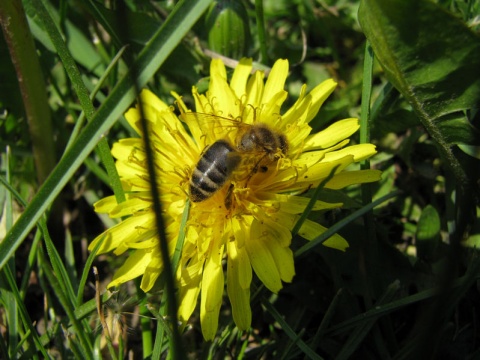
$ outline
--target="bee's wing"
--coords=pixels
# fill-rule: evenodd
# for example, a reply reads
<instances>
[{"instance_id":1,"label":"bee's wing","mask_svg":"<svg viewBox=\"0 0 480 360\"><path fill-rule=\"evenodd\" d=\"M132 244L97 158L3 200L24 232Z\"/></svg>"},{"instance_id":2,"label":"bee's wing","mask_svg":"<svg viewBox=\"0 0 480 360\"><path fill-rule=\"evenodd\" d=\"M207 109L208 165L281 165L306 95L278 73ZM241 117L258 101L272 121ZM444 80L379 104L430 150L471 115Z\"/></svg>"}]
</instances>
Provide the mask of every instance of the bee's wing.
<instances>
[{"instance_id":1,"label":"bee's wing","mask_svg":"<svg viewBox=\"0 0 480 360\"><path fill-rule=\"evenodd\" d=\"M185 112L180 115L181 120L187 124L192 132L197 131L201 132L198 134L194 134L194 136L199 135L198 139L203 136L211 137L208 139L214 141L226 136L230 132L244 125L240 119L235 119L212 114L193 112Z\"/></svg>"},{"instance_id":2,"label":"bee's wing","mask_svg":"<svg viewBox=\"0 0 480 360\"><path fill-rule=\"evenodd\" d=\"M229 174L237 168L241 161L241 157L239 153L235 151L233 151L229 153L228 152L226 161L227 173Z\"/></svg>"}]
</instances>

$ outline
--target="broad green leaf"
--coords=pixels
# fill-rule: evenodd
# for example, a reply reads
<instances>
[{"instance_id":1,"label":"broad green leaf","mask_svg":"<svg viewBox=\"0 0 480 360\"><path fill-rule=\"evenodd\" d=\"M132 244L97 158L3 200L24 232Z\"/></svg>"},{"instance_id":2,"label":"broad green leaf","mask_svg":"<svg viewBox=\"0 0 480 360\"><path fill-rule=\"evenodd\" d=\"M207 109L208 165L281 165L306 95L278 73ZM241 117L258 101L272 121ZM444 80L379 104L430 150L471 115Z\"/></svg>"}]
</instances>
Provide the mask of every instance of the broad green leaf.
<instances>
[{"instance_id":1,"label":"broad green leaf","mask_svg":"<svg viewBox=\"0 0 480 360\"><path fill-rule=\"evenodd\" d=\"M464 112L477 106L480 100L480 39L459 20L432 2L425 0L362 0L359 11L359 21L381 64L389 81L395 86L409 103L430 135L436 142L442 157L454 172L457 179L464 184L470 182L450 148L452 144L467 144L476 145L480 144L480 133L468 120Z\"/></svg>"},{"instance_id":2,"label":"broad green leaf","mask_svg":"<svg viewBox=\"0 0 480 360\"><path fill-rule=\"evenodd\" d=\"M424 259L433 257L438 243L440 239L441 222L440 217L436 209L432 205L427 205L423 210L418 222L416 234L417 256Z\"/></svg>"},{"instance_id":3,"label":"broad green leaf","mask_svg":"<svg viewBox=\"0 0 480 360\"><path fill-rule=\"evenodd\" d=\"M478 159L480 159L480 146L461 145L459 145L459 148L464 152L469 155Z\"/></svg>"},{"instance_id":4,"label":"broad green leaf","mask_svg":"<svg viewBox=\"0 0 480 360\"><path fill-rule=\"evenodd\" d=\"M417 240L431 240L437 237L440 233L441 225L440 217L436 209L432 205L427 205L423 211L420 217L417 228L417 235L416 233Z\"/></svg>"}]
</instances>

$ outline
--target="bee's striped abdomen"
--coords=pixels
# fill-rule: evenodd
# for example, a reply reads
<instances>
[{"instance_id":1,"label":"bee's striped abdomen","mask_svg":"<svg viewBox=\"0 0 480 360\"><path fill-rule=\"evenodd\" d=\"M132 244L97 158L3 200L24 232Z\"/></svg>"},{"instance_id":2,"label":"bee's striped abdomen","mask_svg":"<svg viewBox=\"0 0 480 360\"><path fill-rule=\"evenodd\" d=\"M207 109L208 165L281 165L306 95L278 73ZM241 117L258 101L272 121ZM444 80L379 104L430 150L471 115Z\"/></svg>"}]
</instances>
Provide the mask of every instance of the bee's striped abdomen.
<instances>
[{"instance_id":1,"label":"bee's striped abdomen","mask_svg":"<svg viewBox=\"0 0 480 360\"><path fill-rule=\"evenodd\" d=\"M192 174L190 181L190 194L192 202L201 202L211 197L216 192L221 189L229 177L237 162L232 163L230 156L234 151L233 147L225 140L218 140L209 147L199 160Z\"/></svg>"}]
</instances>

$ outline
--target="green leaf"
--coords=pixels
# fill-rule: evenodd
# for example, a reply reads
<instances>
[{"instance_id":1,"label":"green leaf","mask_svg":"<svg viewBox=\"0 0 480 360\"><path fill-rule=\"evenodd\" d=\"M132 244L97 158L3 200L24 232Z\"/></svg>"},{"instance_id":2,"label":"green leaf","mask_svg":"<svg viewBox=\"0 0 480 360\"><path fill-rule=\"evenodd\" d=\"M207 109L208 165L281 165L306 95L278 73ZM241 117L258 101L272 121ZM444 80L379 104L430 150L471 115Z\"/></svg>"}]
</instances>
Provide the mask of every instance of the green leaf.
<instances>
[{"instance_id":1,"label":"green leaf","mask_svg":"<svg viewBox=\"0 0 480 360\"><path fill-rule=\"evenodd\" d=\"M459 148L465 153L469 155L478 159L480 159L480 146L461 145L459 145Z\"/></svg>"},{"instance_id":2,"label":"green leaf","mask_svg":"<svg viewBox=\"0 0 480 360\"><path fill-rule=\"evenodd\" d=\"M418 222L416 236L417 254L419 258L431 258L433 257L438 243L440 239L441 222L440 217L436 209L432 205L427 205L423 210Z\"/></svg>"},{"instance_id":3,"label":"green leaf","mask_svg":"<svg viewBox=\"0 0 480 360\"><path fill-rule=\"evenodd\" d=\"M452 144L467 144L476 145L480 144L480 132L470 124L464 112L477 106L480 100L480 39L459 20L432 2L425 0L362 0L359 11L359 21L381 64L389 81L393 84L410 104L429 134L436 142L442 157L454 172L458 181L464 184L470 182L450 148Z\"/></svg>"},{"instance_id":4,"label":"green leaf","mask_svg":"<svg viewBox=\"0 0 480 360\"><path fill-rule=\"evenodd\" d=\"M436 209L432 205L427 205L424 210L423 210L418 223L417 230L416 234L417 240L430 240L434 239L439 235L441 226L440 217Z\"/></svg>"}]
</instances>

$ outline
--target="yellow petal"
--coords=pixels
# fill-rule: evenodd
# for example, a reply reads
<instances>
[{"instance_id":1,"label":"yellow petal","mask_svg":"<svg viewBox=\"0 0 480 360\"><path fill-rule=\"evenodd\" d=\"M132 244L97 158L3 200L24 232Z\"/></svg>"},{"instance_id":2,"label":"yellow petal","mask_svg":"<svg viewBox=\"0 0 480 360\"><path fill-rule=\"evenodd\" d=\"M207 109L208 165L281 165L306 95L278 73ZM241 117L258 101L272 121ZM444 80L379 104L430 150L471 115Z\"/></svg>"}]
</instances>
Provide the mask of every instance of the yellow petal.
<instances>
[{"instance_id":1,"label":"yellow petal","mask_svg":"<svg viewBox=\"0 0 480 360\"><path fill-rule=\"evenodd\" d=\"M227 82L226 70L223 62L219 59L215 59L211 61L210 74L210 84L209 86L208 97L217 115L220 115L226 117L235 117L240 114L239 108L240 104L237 98ZM212 112L210 108L210 113Z\"/></svg>"},{"instance_id":2,"label":"yellow petal","mask_svg":"<svg viewBox=\"0 0 480 360\"><path fill-rule=\"evenodd\" d=\"M299 235L308 240L313 240L325 232L327 229L319 224L314 222L307 219L302 225L299 232ZM349 247L348 243L343 237L338 234L334 234L323 243L323 245L329 247L344 251Z\"/></svg>"},{"instance_id":3,"label":"yellow petal","mask_svg":"<svg viewBox=\"0 0 480 360\"><path fill-rule=\"evenodd\" d=\"M250 227L244 225L243 217L233 217L227 226L231 227L229 230L231 233L237 245L237 247L241 247L240 248L244 247L246 237L249 236L249 230L245 230Z\"/></svg>"},{"instance_id":4,"label":"yellow petal","mask_svg":"<svg viewBox=\"0 0 480 360\"><path fill-rule=\"evenodd\" d=\"M163 263L161 259L161 255L158 246L153 248L152 259L146 269L143 275L140 287L145 293L152 289L161 273L163 272Z\"/></svg>"},{"instance_id":5,"label":"yellow petal","mask_svg":"<svg viewBox=\"0 0 480 360\"><path fill-rule=\"evenodd\" d=\"M247 84L247 93L246 104L251 104L253 108L258 108L262 102L262 98L264 86L264 81L263 83L264 76L264 72L256 71L253 76L251 76Z\"/></svg>"},{"instance_id":6,"label":"yellow petal","mask_svg":"<svg viewBox=\"0 0 480 360\"><path fill-rule=\"evenodd\" d=\"M202 307L207 311L214 311L221 306L221 299L223 292L224 282L222 265L215 263L212 257L211 257L206 260L203 276L202 283Z\"/></svg>"},{"instance_id":7,"label":"yellow petal","mask_svg":"<svg viewBox=\"0 0 480 360\"><path fill-rule=\"evenodd\" d=\"M340 235L339 234L335 234L322 243L322 245L328 247L336 249L342 251L346 251L346 250L349 246L348 242Z\"/></svg>"},{"instance_id":8,"label":"yellow petal","mask_svg":"<svg viewBox=\"0 0 480 360\"><path fill-rule=\"evenodd\" d=\"M235 244L234 248L230 247L228 249L232 251L232 254L228 253L228 259L232 256L237 263L237 268L236 266L238 280L242 289L249 289L252 279L252 270L250 262L245 247L245 243L249 237L250 227L246 228L243 224L238 223L240 222L232 220L232 224L236 224L237 230L235 233L235 241L227 241L227 244Z\"/></svg>"},{"instance_id":9,"label":"yellow petal","mask_svg":"<svg viewBox=\"0 0 480 360\"><path fill-rule=\"evenodd\" d=\"M355 163L356 162L360 161L372 156L376 153L375 145L371 144L360 144L356 145L352 145L336 151L325 154L324 161L334 161L347 155L353 155Z\"/></svg>"},{"instance_id":10,"label":"yellow petal","mask_svg":"<svg viewBox=\"0 0 480 360\"><path fill-rule=\"evenodd\" d=\"M200 285L203 273L203 261L199 261L191 265L186 269L179 268L179 272L181 277L181 285L179 289L179 308L178 310L179 320L185 325L196 307L198 296L200 292Z\"/></svg>"},{"instance_id":11,"label":"yellow petal","mask_svg":"<svg viewBox=\"0 0 480 360\"><path fill-rule=\"evenodd\" d=\"M133 216L114 226L97 237L92 242L89 246L89 250L92 250L96 245L98 241L103 241L98 251L98 254L100 254L114 250L119 251L122 253L128 249L128 242L135 238L146 229L154 228L154 213L147 213L137 216Z\"/></svg>"},{"instance_id":12,"label":"yellow petal","mask_svg":"<svg viewBox=\"0 0 480 360\"><path fill-rule=\"evenodd\" d=\"M298 184L302 182L312 182L317 186L319 181L324 179L328 177L331 173L331 172L335 170L335 174L338 174L340 172L353 162L353 155L349 155L342 158L332 162L321 162L310 167L302 176L297 183Z\"/></svg>"},{"instance_id":13,"label":"yellow petal","mask_svg":"<svg viewBox=\"0 0 480 360\"><path fill-rule=\"evenodd\" d=\"M200 311L200 317L203 337L207 340L211 340L215 337L218 326L218 320L222 299L224 284L224 277L222 265L212 256L206 260L206 263L202 280L201 300ZM216 250L211 252L215 254ZM223 251L220 257L222 257Z\"/></svg>"},{"instance_id":14,"label":"yellow petal","mask_svg":"<svg viewBox=\"0 0 480 360\"><path fill-rule=\"evenodd\" d=\"M128 139L122 139L117 142L113 144L111 151L113 156L117 159L122 160L128 160L133 155L140 156L144 158L143 149L143 140L139 138L130 138Z\"/></svg>"},{"instance_id":15,"label":"yellow petal","mask_svg":"<svg viewBox=\"0 0 480 360\"><path fill-rule=\"evenodd\" d=\"M338 84L332 79L327 79L320 84L315 87L309 94L311 104L306 121L308 122L314 118L318 112L321 106L328 97L334 90Z\"/></svg>"},{"instance_id":16,"label":"yellow petal","mask_svg":"<svg viewBox=\"0 0 480 360\"><path fill-rule=\"evenodd\" d=\"M157 112L161 112L167 110L169 110L169 105L166 104L157 97L154 93L147 89L143 89L140 95L140 99L141 103L148 106L152 108Z\"/></svg>"},{"instance_id":17,"label":"yellow petal","mask_svg":"<svg viewBox=\"0 0 480 360\"><path fill-rule=\"evenodd\" d=\"M125 118L131 127L135 130L137 134L141 135L142 131L137 125L141 117L140 113L137 108L131 108L127 110L127 111L124 115Z\"/></svg>"},{"instance_id":18,"label":"yellow petal","mask_svg":"<svg viewBox=\"0 0 480 360\"><path fill-rule=\"evenodd\" d=\"M326 184L325 188L336 189L341 189L349 185L367 183L379 181L381 178L382 172L379 170L361 170L357 171L342 172L337 174Z\"/></svg>"},{"instance_id":19,"label":"yellow petal","mask_svg":"<svg viewBox=\"0 0 480 360\"><path fill-rule=\"evenodd\" d=\"M340 149L347 145L349 143L349 139L342 141L337 144L336 145L324 150L318 150L306 152L301 154L298 158L294 160L294 166L303 166L310 167L318 163L324 159L326 153Z\"/></svg>"},{"instance_id":20,"label":"yellow petal","mask_svg":"<svg viewBox=\"0 0 480 360\"><path fill-rule=\"evenodd\" d=\"M267 243L272 239L274 240L276 245L282 247L286 247L290 245L292 236L289 228L276 219L274 215L270 216L266 214L264 214L262 210L258 210L255 215L256 219L252 223L251 237L253 233L257 239L260 239L266 243Z\"/></svg>"},{"instance_id":21,"label":"yellow petal","mask_svg":"<svg viewBox=\"0 0 480 360\"><path fill-rule=\"evenodd\" d=\"M230 86L233 90L237 98L241 99L246 92L246 85L252 69L252 59L242 58L237 66L236 66L230 82Z\"/></svg>"},{"instance_id":22,"label":"yellow petal","mask_svg":"<svg viewBox=\"0 0 480 360\"><path fill-rule=\"evenodd\" d=\"M114 276L112 281L108 284L108 288L114 287L133 279L137 278L137 277L142 275L150 262L152 258L153 252L152 250L148 251L144 250L137 250L132 253L121 267L117 271Z\"/></svg>"},{"instance_id":23,"label":"yellow petal","mask_svg":"<svg viewBox=\"0 0 480 360\"><path fill-rule=\"evenodd\" d=\"M281 116L279 116L280 110L282 104L286 99L288 95L287 91L281 90L270 98L269 102L263 102L262 110L260 116L261 116L260 121L266 123L267 125L274 126L274 128L277 128L276 124L281 121Z\"/></svg>"},{"instance_id":24,"label":"yellow petal","mask_svg":"<svg viewBox=\"0 0 480 360\"><path fill-rule=\"evenodd\" d=\"M289 68L288 60L282 59L278 59L273 66L265 84L262 101L263 103L267 103L275 96L280 92L284 91L285 82L288 74L288 66Z\"/></svg>"},{"instance_id":25,"label":"yellow petal","mask_svg":"<svg viewBox=\"0 0 480 360\"><path fill-rule=\"evenodd\" d=\"M309 136L305 142L304 152L305 151L320 149L325 149L335 145L339 142L347 138L357 131L359 127L358 119L352 118L341 120L334 123L325 129L316 134Z\"/></svg>"},{"instance_id":26,"label":"yellow petal","mask_svg":"<svg viewBox=\"0 0 480 360\"><path fill-rule=\"evenodd\" d=\"M111 218L115 218L127 216L139 211L151 208L152 204L152 199L147 197L145 198L141 198L136 196L127 199L127 200L120 204L119 204L108 213Z\"/></svg>"},{"instance_id":27,"label":"yellow petal","mask_svg":"<svg viewBox=\"0 0 480 360\"><path fill-rule=\"evenodd\" d=\"M311 131L311 127L306 124L298 124L294 126L288 126L292 124L283 118L284 128L278 127L283 132L284 132L288 139L289 143L289 154L298 154L304 151L304 144L305 140ZM295 119L301 121L301 116L296 116Z\"/></svg>"},{"instance_id":28,"label":"yellow petal","mask_svg":"<svg viewBox=\"0 0 480 360\"><path fill-rule=\"evenodd\" d=\"M246 330L250 327L252 315L250 305L250 283L246 284L242 283L246 280L242 280L245 276L243 273L245 272L244 268L248 266L250 273L250 281L251 279L251 267L244 249L237 251L235 242L229 242L227 245L228 252L227 273L227 291L232 308L232 312L233 318L237 326L241 330ZM243 255L238 254L243 253Z\"/></svg>"},{"instance_id":29,"label":"yellow petal","mask_svg":"<svg viewBox=\"0 0 480 360\"><path fill-rule=\"evenodd\" d=\"M94 204L94 208L95 212L100 213L107 213L109 212L118 205L118 204L114 195L103 198L95 203Z\"/></svg>"},{"instance_id":30,"label":"yellow petal","mask_svg":"<svg viewBox=\"0 0 480 360\"><path fill-rule=\"evenodd\" d=\"M280 202L280 211L284 213L293 214L299 214L303 212L310 201L310 199L305 197L301 197L297 195L288 195L276 194L275 197L278 202ZM330 209L341 207L344 204L340 203L330 203L317 200L314 204L312 210L314 211Z\"/></svg>"},{"instance_id":31,"label":"yellow petal","mask_svg":"<svg viewBox=\"0 0 480 360\"><path fill-rule=\"evenodd\" d=\"M143 89L140 95L140 100L142 104L143 108L142 110L147 120L152 122L156 122L158 112L169 110L169 106L162 101L154 94L150 91L146 89ZM135 108L131 108L125 113L125 117L129 123L134 129L138 134L143 133L138 125L141 117L141 113L139 110L139 105L137 104Z\"/></svg>"},{"instance_id":32,"label":"yellow petal","mask_svg":"<svg viewBox=\"0 0 480 360\"><path fill-rule=\"evenodd\" d=\"M245 247L254 270L258 277L269 290L276 293L282 288L282 285L279 273L273 257L267 244L260 238L261 234L259 231L259 222L255 219L252 223L251 234L251 238L246 242Z\"/></svg>"},{"instance_id":33,"label":"yellow petal","mask_svg":"<svg viewBox=\"0 0 480 360\"><path fill-rule=\"evenodd\" d=\"M304 97L299 97L295 103L284 113L282 117L284 122L287 124L303 124L307 123L307 118L309 109L311 105L311 97L306 96ZM307 87L304 84L301 91L303 93ZM285 129L280 129L283 130Z\"/></svg>"},{"instance_id":34,"label":"yellow petal","mask_svg":"<svg viewBox=\"0 0 480 360\"><path fill-rule=\"evenodd\" d=\"M285 282L291 282L295 274L293 252L289 247L281 247L276 244L273 239L269 239L272 245L270 248L273 257L281 278Z\"/></svg>"}]
</instances>

